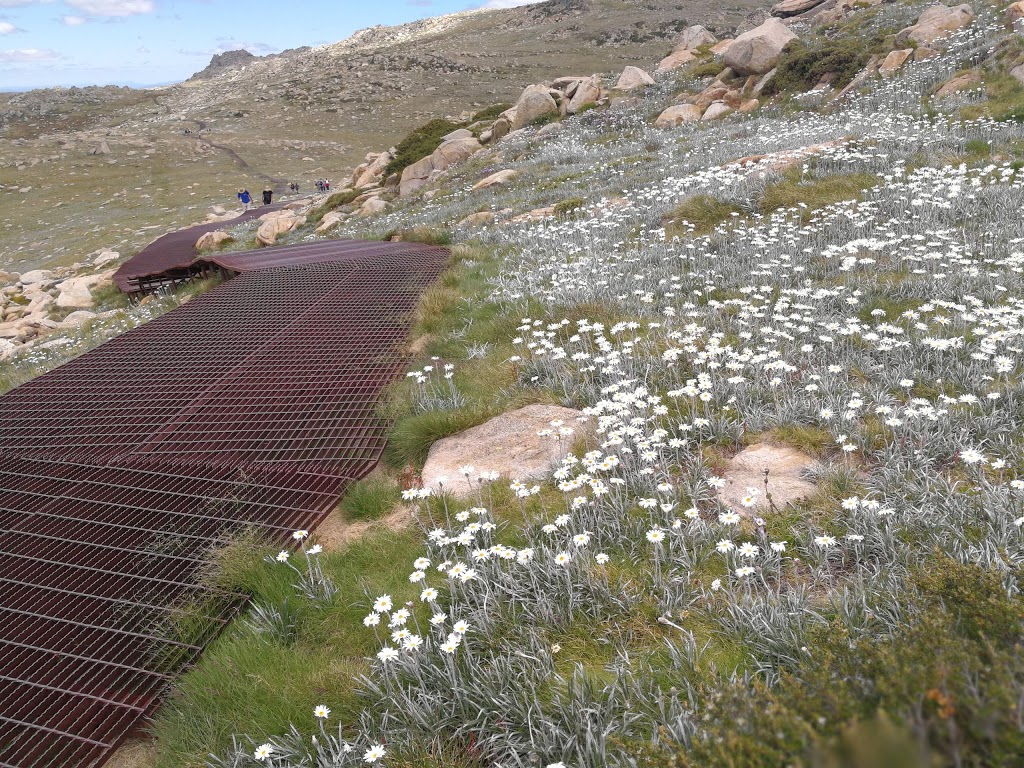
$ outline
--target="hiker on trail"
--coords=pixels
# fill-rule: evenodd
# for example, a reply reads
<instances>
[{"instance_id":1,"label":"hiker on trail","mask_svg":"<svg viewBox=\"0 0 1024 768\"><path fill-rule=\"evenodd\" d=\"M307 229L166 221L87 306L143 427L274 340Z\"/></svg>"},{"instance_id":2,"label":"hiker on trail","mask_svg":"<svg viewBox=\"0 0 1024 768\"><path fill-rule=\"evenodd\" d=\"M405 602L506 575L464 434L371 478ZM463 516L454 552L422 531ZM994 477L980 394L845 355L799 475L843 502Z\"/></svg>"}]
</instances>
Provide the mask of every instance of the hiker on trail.
<instances>
[{"instance_id":1,"label":"hiker on trail","mask_svg":"<svg viewBox=\"0 0 1024 768\"><path fill-rule=\"evenodd\" d=\"M273 190L269 189L264 189L262 194L263 204L266 205L270 205L272 201Z\"/></svg>"},{"instance_id":2,"label":"hiker on trail","mask_svg":"<svg viewBox=\"0 0 1024 768\"><path fill-rule=\"evenodd\" d=\"M251 196L248 190L244 189L239 189L237 196L243 207L243 211L247 211L252 200Z\"/></svg>"}]
</instances>

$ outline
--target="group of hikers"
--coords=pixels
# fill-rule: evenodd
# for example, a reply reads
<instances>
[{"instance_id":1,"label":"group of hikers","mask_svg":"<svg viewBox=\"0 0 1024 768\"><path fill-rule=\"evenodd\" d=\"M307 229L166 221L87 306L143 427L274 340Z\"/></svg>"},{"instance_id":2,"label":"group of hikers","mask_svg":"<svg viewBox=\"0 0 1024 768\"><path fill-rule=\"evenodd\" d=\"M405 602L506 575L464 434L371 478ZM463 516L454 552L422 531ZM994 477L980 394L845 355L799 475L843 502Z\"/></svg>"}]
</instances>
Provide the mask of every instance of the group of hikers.
<instances>
[{"instance_id":1,"label":"group of hikers","mask_svg":"<svg viewBox=\"0 0 1024 768\"><path fill-rule=\"evenodd\" d=\"M240 188L236 195L244 211L248 211L253 202L253 196L246 188ZM330 181L325 179L319 179L315 182L315 186L320 193L325 193L330 191L331 185ZM274 190L268 187L263 190L262 195L262 205L268 205L272 204ZM298 193L300 188L298 183L294 182L289 182L288 189L290 193Z\"/></svg>"}]
</instances>

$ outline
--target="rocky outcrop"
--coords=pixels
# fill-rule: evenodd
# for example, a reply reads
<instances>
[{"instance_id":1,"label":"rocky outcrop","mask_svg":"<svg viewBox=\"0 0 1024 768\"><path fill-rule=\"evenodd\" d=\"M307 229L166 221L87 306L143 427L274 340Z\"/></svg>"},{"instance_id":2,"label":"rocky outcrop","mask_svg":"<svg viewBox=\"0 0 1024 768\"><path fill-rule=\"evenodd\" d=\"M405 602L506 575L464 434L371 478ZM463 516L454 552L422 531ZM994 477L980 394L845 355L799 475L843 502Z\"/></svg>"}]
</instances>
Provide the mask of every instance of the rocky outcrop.
<instances>
[{"instance_id":1,"label":"rocky outcrop","mask_svg":"<svg viewBox=\"0 0 1024 768\"><path fill-rule=\"evenodd\" d=\"M631 91L636 89L654 84L654 79L644 70L634 66L628 66L624 68L613 90L622 91Z\"/></svg>"},{"instance_id":2,"label":"rocky outcrop","mask_svg":"<svg viewBox=\"0 0 1024 768\"><path fill-rule=\"evenodd\" d=\"M902 30L896 37L896 44L915 43L919 45L927 45L947 37L972 23L975 17L973 10L970 5L964 4L952 7L939 4L931 7L922 13L915 24Z\"/></svg>"},{"instance_id":3,"label":"rocky outcrop","mask_svg":"<svg viewBox=\"0 0 1024 768\"><path fill-rule=\"evenodd\" d=\"M416 193L429 183L435 175L456 164L464 161L483 148L479 141L472 135L467 138L461 137L444 142L431 154L404 169L399 186L400 196L405 197Z\"/></svg>"},{"instance_id":4,"label":"rocky outcrop","mask_svg":"<svg viewBox=\"0 0 1024 768\"><path fill-rule=\"evenodd\" d=\"M535 84L527 87L521 95L515 106L515 117L512 123L512 130L518 130L532 124L545 117L560 115L560 110L554 97L553 88L540 84Z\"/></svg>"},{"instance_id":5,"label":"rocky outcrop","mask_svg":"<svg viewBox=\"0 0 1024 768\"><path fill-rule=\"evenodd\" d=\"M722 57L725 64L738 75L743 76L766 73L775 67L785 46L793 40L798 39L797 35L778 19L772 17L756 28L738 36L725 51Z\"/></svg>"},{"instance_id":6,"label":"rocky outcrop","mask_svg":"<svg viewBox=\"0 0 1024 768\"><path fill-rule=\"evenodd\" d=\"M306 217L283 211L276 215L269 215L257 229L256 238L259 244L265 246L274 245L278 237L291 231L306 222Z\"/></svg>"},{"instance_id":7,"label":"rocky outcrop","mask_svg":"<svg viewBox=\"0 0 1024 768\"><path fill-rule=\"evenodd\" d=\"M566 108L567 114L572 115L578 113L583 107L594 105L601 101L604 95L601 77L596 74L589 78L583 79L577 83L571 93L567 90L567 94L570 98Z\"/></svg>"},{"instance_id":8,"label":"rocky outcrop","mask_svg":"<svg viewBox=\"0 0 1024 768\"><path fill-rule=\"evenodd\" d=\"M204 80L213 78L225 72L248 64L258 58L246 50L235 50L213 55L207 67L191 76L188 81Z\"/></svg>"},{"instance_id":9,"label":"rocky outcrop","mask_svg":"<svg viewBox=\"0 0 1024 768\"><path fill-rule=\"evenodd\" d=\"M379 153L370 153L366 155L364 162L355 169L352 174L352 188L357 188L380 182L387 167L395 157L396 148L392 148L385 152Z\"/></svg>"},{"instance_id":10,"label":"rocky outcrop","mask_svg":"<svg viewBox=\"0 0 1024 768\"><path fill-rule=\"evenodd\" d=\"M495 472L508 479L523 480L537 480L546 477L570 449L573 439L572 433L559 436L559 428L581 431L581 412L559 406L535 404L504 414L459 434L436 441L431 447L422 472L423 486L434 491L461 497L469 496L478 486L477 477L460 475L460 469L467 465L476 465L477 474L482 471ZM553 421L561 424L552 426Z\"/></svg>"}]
</instances>

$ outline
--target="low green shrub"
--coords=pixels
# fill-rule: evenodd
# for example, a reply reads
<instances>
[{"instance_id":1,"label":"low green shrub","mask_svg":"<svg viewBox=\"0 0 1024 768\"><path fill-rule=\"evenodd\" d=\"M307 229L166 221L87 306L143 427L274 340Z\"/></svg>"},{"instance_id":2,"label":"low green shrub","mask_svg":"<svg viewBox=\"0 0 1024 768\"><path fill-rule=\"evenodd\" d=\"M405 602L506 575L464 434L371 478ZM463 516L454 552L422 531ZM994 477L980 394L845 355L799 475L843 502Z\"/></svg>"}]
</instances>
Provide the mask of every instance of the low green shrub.
<instances>
[{"instance_id":1,"label":"low green shrub","mask_svg":"<svg viewBox=\"0 0 1024 768\"><path fill-rule=\"evenodd\" d=\"M835 40L823 40L810 43L795 39L786 46L778 63L776 73L765 89L766 95L788 92L805 92L817 85L826 74L833 74L832 86L838 89L848 85L866 65L873 51L870 42L859 38L844 38Z\"/></svg>"},{"instance_id":2,"label":"low green shrub","mask_svg":"<svg viewBox=\"0 0 1024 768\"><path fill-rule=\"evenodd\" d=\"M510 103L500 103L491 105L476 113L472 117L472 122L484 121L497 119L501 114L509 109L514 105Z\"/></svg>"},{"instance_id":3,"label":"low green shrub","mask_svg":"<svg viewBox=\"0 0 1024 768\"><path fill-rule=\"evenodd\" d=\"M574 197L557 203L554 207L554 214L559 217L565 217L570 215L579 209L585 206L587 201L584 198Z\"/></svg>"},{"instance_id":4,"label":"low green shrub","mask_svg":"<svg viewBox=\"0 0 1024 768\"><path fill-rule=\"evenodd\" d=\"M434 119L413 130L397 145L395 158L389 163L384 172L384 179L394 173L401 173L405 168L430 155L439 145L443 136L465 126L463 124L441 119Z\"/></svg>"},{"instance_id":5,"label":"low green shrub","mask_svg":"<svg viewBox=\"0 0 1024 768\"><path fill-rule=\"evenodd\" d=\"M728 685L720 696L709 696L707 708L700 714L703 732L688 751L675 756L681 766L728 765L920 766L943 765L979 766L1014 765L1024 751L1019 692L1024 676L1024 596L1006 594L1001 574L938 555L921 566L909 579L909 622L894 636L853 637L838 621L810 633L804 658L773 688L762 683Z\"/></svg>"}]
</instances>

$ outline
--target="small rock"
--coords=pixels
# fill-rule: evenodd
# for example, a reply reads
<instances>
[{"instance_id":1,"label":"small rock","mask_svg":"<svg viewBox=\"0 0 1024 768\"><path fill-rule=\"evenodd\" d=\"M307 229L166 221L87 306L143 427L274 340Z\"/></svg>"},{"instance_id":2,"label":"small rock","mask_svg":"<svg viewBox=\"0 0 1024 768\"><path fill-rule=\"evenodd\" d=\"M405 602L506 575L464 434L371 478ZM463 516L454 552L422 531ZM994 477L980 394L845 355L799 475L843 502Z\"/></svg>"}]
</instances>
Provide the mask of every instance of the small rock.
<instances>
[{"instance_id":1,"label":"small rock","mask_svg":"<svg viewBox=\"0 0 1024 768\"><path fill-rule=\"evenodd\" d=\"M532 124L541 118L551 115L558 115L560 111L558 105L552 95L551 89L543 85L535 84L527 87L521 95L515 107L515 117L511 125L511 130L517 130Z\"/></svg>"},{"instance_id":2,"label":"small rock","mask_svg":"<svg viewBox=\"0 0 1024 768\"><path fill-rule=\"evenodd\" d=\"M233 241L234 238L226 232L219 230L204 233L196 242L194 246L196 251L213 250L218 250L224 244Z\"/></svg>"},{"instance_id":3,"label":"small rock","mask_svg":"<svg viewBox=\"0 0 1024 768\"><path fill-rule=\"evenodd\" d=\"M472 188L472 191L486 189L498 186L508 186L518 175L516 171L512 169L507 169L493 174L476 183Z\"/></svg>"},{"instance_id":4,"label":"small rock","mask_svg":"<svg viewBox=\"0 0 1024 768\"><path fill-rule=\"evenodd\" d=\"M691 25L684 30L676 40L676 50L686 50L693 51L705 45L715 45L718 41L714 34L701 25Z\"/></svg>"},{"instance_id":5,"label":"small rock","mask_svg":"<svg viewBox=\"0 0 1024 768\"><path fill-rule=\"evenodd\" d=\"M93 263L96 266L100 266L117 261L121 258L119 252L111 250L104 250L94 258Z\"/></svg>"},{"instance_id":6,"label":"small rock","mask_svg":"<svg viewBox=\"0 0 1024 768\"><path fill-rule=\"evenodd\" d=\"M330 229L346 218L343 213L336 211L331 211L324 215L315 231L317 233L322 233Z\"/></svg>"},{"instance_id":7,"label":"small rock","mask_svg":"<svg viewBox=\"0 0 1024 768\"><path fill-rule=\"evenodd\" d=\"M695 104L683 104L670 107L660 114L655 122L655 126L661 128L673 128L685 123L692 123L700 120L703 113L701 109Z\"/></svg>"},{"instance_id":8,"label":"small rock","mask_svg":"<svg viewBox=\"0 0 1024 768\"><path fill-rule=\"evenodd\" d=\"M709 121L723 118L734 110L725 101L714 101L707 109L704 113L701 119L704 121Z\"/></svg>"},{"instance_id":9,"label":"small rock","mask_svg":"<svg viewBox=\"0 0 1024 768\"><path fill-rule=\"evenodd\" d=\"M655 83L654 79L644 70L634 66L626 66L620 76L613 90L622 91L630 91L642 87L646 87Z\"/></svg>"},{"instance_id":10,"label":"small rock","mask_svg":"<svg viewBox=\"0 0 1024 768\"><path fill-rule=\"evenodd\" d=\"M95 303L90 291L88 278L72 278L61 282L60 287L60 292L56 300L56 305L61 308L86 309L91 308Z\"/></svg>"},{"instance_id":11,"label":"small rock","mask_svg":"<svg viewBox=\"0 0 1024 768\"><path fill-rule=\"evenodd\" d=\"M784 18L801 14L822 4L826 0L784 0L772 6L771 11L772 16Z\"/></svg>"},{"instance_id":12,"label":"small rock","mask_svg":"<svg viewBox=\"0 0 1024 768\"><path fill-rule=\"evenodd\" d=\"M697 60L696 56L687 49L678 50L661 60L657 68L657 72L663 72L675 70Z\"/></svg>"},{"instance_id":13,"label":"small rock","mask_svg":"<svg viewBox=\"0 0 1024 768\"><path fill-rule=\"evenodd\" d=\"M724 475L727 485L719 493L721 501L739 512L747 510L767 510L769 505L765 495L765 470L769 470L767 491L771 494L775 508L781 509L790 503L814 495L817 491L816 486L805 477L807 470L816 463L812 458L791 447L759 443L746 448L728 462ZM742 500L751 490L755 491L755 505L749 508L742 504Z\"/></svg>"},{"instance_id":14,"label":"small rock","mask_svg":"<svg viewBox=\"0 0 1024 768\"><path fill-rule=\"evenodd\" d=\"M895 76L909 58L910 58L915 49L909 48L908 49L894 50L888 54L879 67L878 71L880 76L887 79Z\"/></svg>"},{"instance_id":15,"label":"small rock","mask_svg":"<svg viewBox=\"0 0 1024 768\"><path fill-rule=\"evenodd\" d=\"M1024 18L1024 0L1019 0L1007 7L1006 12L1007 20L1012 24Z\"/></svg>"},{"instance_id":16,"label":"small rock","mask_svg":"<svg viewBox=\"0 0 1024 768\"><path fill-rule=\"evenodd\" d=\"M363 217L380 214L387 210L388 206L387 202L378 197L372 197L364 202L357 215Z\"/></svg>"},{"instance_id":17,"label":"small rock","mask_svg":"<svg viewBox=\"0 0 1024 768\"><path fill-rule=\"evenodd\" d=\"M578 113L585 106L592 105L598 103L604 95L602 87L602 81L599 75L595 74L589 78L581 81L577 84L575 91L566 107L566 112L570 115Z\"/></svg>"},{"instance_id":18,"label":"small rock","mask_svg":"<svg viewBox=\"0 0 1024 768\"><path fill-rule=\"evenodd\" d=\"M441 138L442 143L458 139L475 138L472 131L462 128L453 131Z\"/></svg>"},{"instance_id":19,"label":"small rock","mask_svg":"<svg viewBox=\"0 0 1024 768\"><path fill-rule=\"evenodd\" d=\"M20 282L24 285L29 285L38 284L51 281L56 277L53 271L41 269L39 270L33 270L26 272L21 275Z\"/></svg>"},{"instance_id":20,"label":"small rock","mask_svg":"<svg viewBox=\"0 0 1024 768\"><path fill-rule=\"evenodd\" d=\"M264 221L257 230L256 237L258 243L265 246L274 245L278 237L291 231L305 222L307 218L289 213L283 215L273 216Z\"/></svg>"},{"instance_id":21,"label":"small rock","mask_svg":"<svg viewBox=\"0 0 1024 768\"><path fill-rule=\"evenodd\" d=\"M971 24L974 19L974 12L970 5L964 4L952 7L938 4L932 6L921 14L916 24L901 31L896 37L896 44L902 44L913 41L919 45L926 45L945 38L957 31Z\"/></svg>"},{"instance_id":22,"label":"small rock","mask_svg":"<svg viewBox=\"0 0 1024 768\"><path fill-rule=\"evenodd\" d=\"M76 327L80 326L86 322L93 320L97 317L96 313L84 310L79 310L70 313L62 320L62 325L70 327Z\"/></svg>"},{"instance_id":23,"label":"small rock","mask_svg":"<svg viewBox=\"0 0 1024 768\"><path fill-rule=\"evenodd\" d=\"M945 98L961 91L974 89L980 86L982 82L981 75L977 72L968 72L952 79L941 86L934 94L935 98L940 99Z\"/></svg>"},{"instance_id":24,"label":"small rock","mask_svg":"<svg viewBox=\"0 0 1024 768\"><path fill-rule=\"evenodd\" d=\"M468 215L455 225L460 228L478 227L493 223L495 219L495 213L490 211L483 211Z\"/></svg>"},{"instance_id":25,"label":"small rock","mask_svg":"<svg viewBox=\"0 0 1024 768\"><path fill-rule=\"evenodd\" d=\"M556 420L579 433L583 428L578 420L585 418L581 412L559 406L535 404L504 414L459 434L436 441L431 447L422 474L423 487L462 497L469 496L479 487L476 477L466 478L459 474L460 467L471 465L476 466L476 472L493 471L508 479L523 480L538 480L547 476L571 448L573 436L556 439L552 436L542 437L536 433L543 430L558 430L550 424Z\"/></svg>"},{"instance_id":26,"label":"small rock","mask_svg":"<svg viewBox=\"0 0 1024 768\"><path fill-rule=\"evenodd\" d=\"M1024 63L1012 69L1009 74L1016 79L1024 86Z\"/></svg>"}]
</instances>

